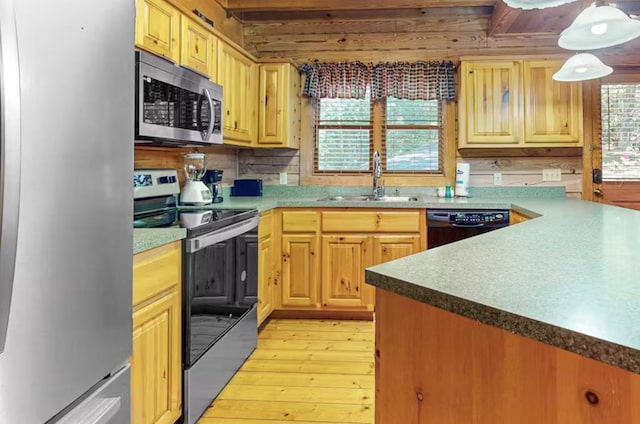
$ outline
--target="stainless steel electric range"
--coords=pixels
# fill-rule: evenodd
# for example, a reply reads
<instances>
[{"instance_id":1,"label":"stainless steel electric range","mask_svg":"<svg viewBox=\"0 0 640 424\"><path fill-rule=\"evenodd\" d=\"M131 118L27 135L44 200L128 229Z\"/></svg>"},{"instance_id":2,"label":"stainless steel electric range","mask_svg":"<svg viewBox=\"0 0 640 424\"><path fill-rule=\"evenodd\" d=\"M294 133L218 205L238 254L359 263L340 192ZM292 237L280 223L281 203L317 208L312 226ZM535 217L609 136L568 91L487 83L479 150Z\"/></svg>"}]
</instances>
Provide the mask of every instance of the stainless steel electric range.
<instances>
[{"instance_id":1,"label":"stainless steel electric range","mask_svg":"<svg viewBox=\"0 0 640 424\"><path fill-rule=\"evenodd\" d=\"M258 256L257 231L259 216L257 209L243 210L181 209L176 202L179 186L175 170L135 170L134 175L134 226L140 228L155 228L177 226L187 229L187 237L183 240L182 259L183 288L182 292L183 342L182 358L183 364L183 423L195 423L255 348L257 341L257 320L256 316Z\"/></svg>"}]
</instances>

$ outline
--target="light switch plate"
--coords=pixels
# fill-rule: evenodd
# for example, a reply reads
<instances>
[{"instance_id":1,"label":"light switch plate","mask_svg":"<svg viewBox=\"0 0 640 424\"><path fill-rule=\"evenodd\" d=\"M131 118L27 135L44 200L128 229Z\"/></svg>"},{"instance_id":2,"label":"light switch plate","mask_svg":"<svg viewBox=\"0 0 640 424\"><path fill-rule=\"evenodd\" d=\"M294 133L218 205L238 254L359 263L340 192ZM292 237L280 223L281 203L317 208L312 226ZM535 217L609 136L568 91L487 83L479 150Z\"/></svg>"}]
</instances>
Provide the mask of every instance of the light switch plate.
<instances>
[{"instance_id":1,"label":"light switch plate","mask_svg":"<svg viewBox=\"0 0 640 424\"><path fill-rule=\"evenodd\" d=\"M280 185L287 185L287 173L285 172L280 172L279 175L279 181Z\"/></svg>"},{"instance_id":2,"label":"light switch plate","mask_svg":"<svg viewBox=\"0 0 640 424\"><path fill-rule=\"evenodd\" d=\"M493 176L493 184L496 185L502 185L502 174L500 173L494 173Z\"/></svg>"},{"instance_id":3,"label":"light switch plate","mask_svg":"<svg viewBox=\"0 0 640 424\"><path fill-rule=\"evenodd\" d=\"M546 168L542 170L542 180L545 181L561 181L561 169L559 168Z\"/></svg>"}]
</instances>

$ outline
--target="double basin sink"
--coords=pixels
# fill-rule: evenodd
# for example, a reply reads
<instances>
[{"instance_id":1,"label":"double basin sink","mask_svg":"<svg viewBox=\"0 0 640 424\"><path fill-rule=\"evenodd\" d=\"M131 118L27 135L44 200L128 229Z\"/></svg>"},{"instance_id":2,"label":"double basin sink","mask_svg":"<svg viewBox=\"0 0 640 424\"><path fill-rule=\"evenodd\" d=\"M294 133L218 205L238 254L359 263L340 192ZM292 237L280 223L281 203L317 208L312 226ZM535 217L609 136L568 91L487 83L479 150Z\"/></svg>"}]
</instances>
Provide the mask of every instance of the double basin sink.
<instances>
[{"instance_id":1,"label":"double basin sink","mask_svg":"<svg viewBox=\"0 0 640 424\"><path fill-rule=\"evenodd\" d=\"M318 201L345 202L369 202L367 201L376 202L414 202L421 200L417 197L413 196L384 196L376 198L372 195L333 195L318 199Z\"/></svg>"}]
</instances>

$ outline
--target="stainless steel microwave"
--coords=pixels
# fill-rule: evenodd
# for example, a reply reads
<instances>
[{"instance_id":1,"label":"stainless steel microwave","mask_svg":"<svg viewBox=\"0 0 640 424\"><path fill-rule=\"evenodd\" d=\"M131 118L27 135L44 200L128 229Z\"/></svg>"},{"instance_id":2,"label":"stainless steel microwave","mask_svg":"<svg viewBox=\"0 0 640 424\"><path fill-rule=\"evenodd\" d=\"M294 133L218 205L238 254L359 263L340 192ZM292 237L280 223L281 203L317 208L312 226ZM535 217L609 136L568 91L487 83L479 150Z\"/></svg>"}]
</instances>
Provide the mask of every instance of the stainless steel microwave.
<instances>
[{"instance_id":1,"label":"stainless steel microwave","mask_svg":"<svg viewBox=\"0 0 640 424\"><path fill-rule=\"evenodd\" d=\"M222 135L223 121L222 110L223 88L198 73L176 65L162 58L146 52L136 51L135 137L136 143L151 143L169 145L202 145L221 144L223 140Z\"/></svg>"}]
</instances>

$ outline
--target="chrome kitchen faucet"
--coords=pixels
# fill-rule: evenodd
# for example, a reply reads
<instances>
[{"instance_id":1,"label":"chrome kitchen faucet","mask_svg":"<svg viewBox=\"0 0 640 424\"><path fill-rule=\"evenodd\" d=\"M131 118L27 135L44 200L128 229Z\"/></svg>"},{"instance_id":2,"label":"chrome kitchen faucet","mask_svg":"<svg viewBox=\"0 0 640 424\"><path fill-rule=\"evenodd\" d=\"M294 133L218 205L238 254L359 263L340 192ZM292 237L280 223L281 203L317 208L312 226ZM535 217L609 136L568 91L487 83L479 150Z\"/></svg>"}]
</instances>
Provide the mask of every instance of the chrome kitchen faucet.
<instances>
[{"instance_id":1,"label":"chrome kitchen faucet","mask_svg":"<svg viewBox=\"0 0 640 424\"><path fill-rule=\"evenodd\" d=\"M372 193L375 200L382 199L385 195L385 189L384 185L380 181L382 174L382 168L381 157L378 151L375 151L373 155L373 188Z\"/></svg>"}]
</instances>

